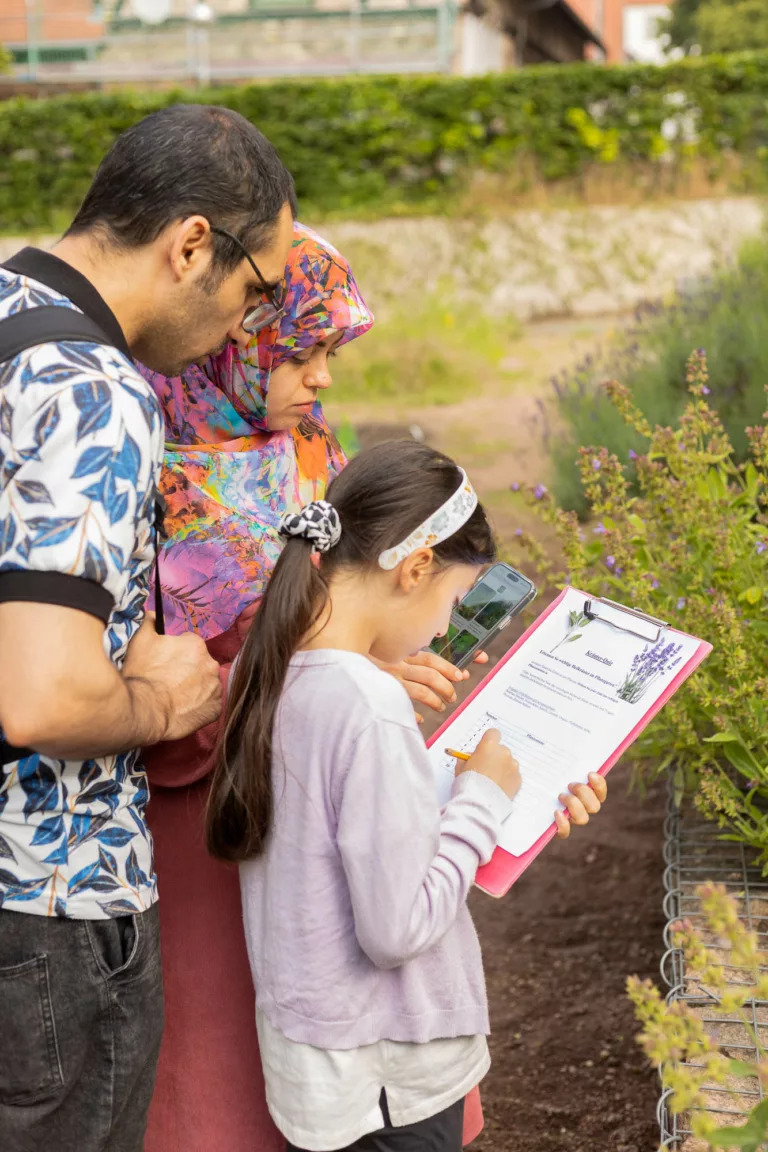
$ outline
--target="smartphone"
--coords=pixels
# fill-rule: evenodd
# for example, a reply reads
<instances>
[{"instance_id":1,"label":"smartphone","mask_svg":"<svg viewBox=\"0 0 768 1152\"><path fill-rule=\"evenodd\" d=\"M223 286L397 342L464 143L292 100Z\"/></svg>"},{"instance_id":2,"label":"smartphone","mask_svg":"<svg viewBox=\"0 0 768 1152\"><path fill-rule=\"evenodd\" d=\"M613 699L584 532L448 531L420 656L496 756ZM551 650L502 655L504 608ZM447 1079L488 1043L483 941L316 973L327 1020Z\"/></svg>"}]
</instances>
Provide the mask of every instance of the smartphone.
<instances>
[{"instance_id":1,"label":"smartphone","mask_svg":"<svg viewBox=\"0 0 768 1152\"><path fill-rule=\"evenodd\" d=\"M431 650L459 668L465 667L473 658L477 651L482 650L517 615L534 599L537 589L528 578L504 562L496 562L482 577L452 612L447 634L435 638L430 646Z\"/></svg>"}]
</instances>

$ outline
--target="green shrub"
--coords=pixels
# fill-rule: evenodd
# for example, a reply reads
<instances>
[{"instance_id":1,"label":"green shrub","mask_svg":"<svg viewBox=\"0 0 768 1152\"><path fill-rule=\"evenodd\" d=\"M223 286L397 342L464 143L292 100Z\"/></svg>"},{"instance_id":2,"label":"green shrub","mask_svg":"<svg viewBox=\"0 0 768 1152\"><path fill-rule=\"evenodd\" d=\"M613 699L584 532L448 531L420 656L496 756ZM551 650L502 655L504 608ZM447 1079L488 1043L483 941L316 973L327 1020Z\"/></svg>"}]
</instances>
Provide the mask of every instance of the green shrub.
<instances>
[{"instance_id":1,"label":"green shrub","mask_svg":"<svg viewBox=\"0 0 768 1152\"><path fill-rule=\"evenodd\" d=\"M14 99L0 104L0 225L4 230L56 227L78 204L98 162L117 134L146 113L180 99L224 104L241 112L269 136L293 171L304 215L366 209L378 212L409 210L445 202L445 195L467 187L468 179L479 171L502 174L506 194L512 194L534 176L545 181L577 180L593 169L623 164L651 166L654 187L698 157L715 180L728 171L728 156L737 155L736 175L741 187L761 188L767 185L768 123L765 112L768 95L768 54L684 60L663 68L642 65L599 67L589 64L539 67L473 78L393 76L278 82L200 92L81 94L44 100Z\"/></svg>"},{"instance_id":2,"label":"green shrub","mask_svg":"<svg viewBox=\"0 0 768 1152\"><path fill-rule=\"evenodd\" d=\"M660 771L674 765L678 790L692 792L700 809L729 829L727 834L756 847L768 863L768 644L768 427L747 429L751 460L740 465L716 412L706 402L708 387L704 357L695 353L688 370L689 400L676 426L652 428L621 385L608 385L607 395L643 445L633 472L637 495L633 495L626 465L604 447L584 447L580 454L581 478L595 528L582 529L575 514L558 509L541 485L528 496L558 531L568 566L567 581L589 593L624 602L710 642L715 649L633 745L631 753ZM535 550L535 543L523 535L523 542Z\"/></svg>"},{"instance_id":3,"label":"green shrub","mask_svg":"<svg viewBox=\"0 0 768 1152\"><path fill-rule=\"evenodd\" d=\"M745 428L760 421L765 407L764 385L768 379L768 239L745 245L736 268L718 273L707 286L691 295L679 295L671 305L650 304L640 307L634 323L608 353L598 353L553 382L565 430L553 449L553 490L560 505L585 516L587 508L579 477L578 446L585 443L603 443L625 463L633 452L641 451L641 439L624 421L600 385L607 378L622 379L652 425L672 425L678 420L687 402L686 363L692 346L706 350L712 401L725 426L738 462L745 459L749 450Z\"/></svg>"}]
</instances>

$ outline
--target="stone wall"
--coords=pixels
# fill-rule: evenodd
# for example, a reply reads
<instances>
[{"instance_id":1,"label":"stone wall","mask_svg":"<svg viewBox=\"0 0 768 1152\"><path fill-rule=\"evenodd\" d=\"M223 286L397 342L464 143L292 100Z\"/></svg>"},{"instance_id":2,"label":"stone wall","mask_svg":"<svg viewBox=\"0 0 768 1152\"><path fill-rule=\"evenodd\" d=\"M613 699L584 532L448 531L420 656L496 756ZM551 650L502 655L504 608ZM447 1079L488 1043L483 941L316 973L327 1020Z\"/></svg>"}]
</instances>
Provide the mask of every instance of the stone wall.
<instances>
[{"instance_id":1,"label":"stone wall","mask_svg":"<svg viewBox=\"0 0 768 1152\"><path fill-rule=\"evenodd\" d=\"M562 315L601 315L629 311L644 299L663 297L677 287L709 275L716 265L734 260L743 242L761 233L765 206L755 198L684 201L653 207L598 207L575 210L521 211L485 221L442 219L390 219L371 223L330 223L321 229L351 261L363 286L369 286L380 309L396 298L401 283L418 277L428 293L445 284L474 307L484 307L500 315L513 313L523 320Z\"/></svg>"},{"instance_id":2,"label":"stone wall","mask_svg":"<svg viewBox=\"0 0 768 1152\"><path fill-rule=\"evenodd\" d=\"M311 222L349 258L361 284L380 314L399 298L404 285L417 281L427 295L444 287L470 308L482 308L500 316L515 314L521 321L554 316L599 316L629 311L644 299L663 297L675 288L708 276L716 265L734 260L741 245L764 227L764 205L755 198L687 201L649 207L599 207L574 210L522 211L484 220L441 218L388 219L371 222ZM6 258L24 242L18 238L0 238L0 259ZM51 238L36 240L45 245Z\"/></svg>"}]
</instances>

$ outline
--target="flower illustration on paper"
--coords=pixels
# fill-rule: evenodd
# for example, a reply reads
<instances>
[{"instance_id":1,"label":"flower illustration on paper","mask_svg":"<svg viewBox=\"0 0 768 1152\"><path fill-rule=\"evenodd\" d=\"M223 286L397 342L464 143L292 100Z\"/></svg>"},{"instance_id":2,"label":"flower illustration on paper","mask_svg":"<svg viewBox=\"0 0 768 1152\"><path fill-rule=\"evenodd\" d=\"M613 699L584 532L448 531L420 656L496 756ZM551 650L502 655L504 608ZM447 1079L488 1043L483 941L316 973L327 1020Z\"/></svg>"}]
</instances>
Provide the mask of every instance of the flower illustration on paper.
<instances>
[{"instance_id":1,"label":"flower illustration on paper","mask_svg":"<svg viewBox=\"0 0 768 1152\"><path fill-rule=\"evenodd\" d=\"M582 636L584 628L591 622L590 618L581 611L577 610L573 610L568 613L568 622L565 636L551 649L550 654L553 654L562 644L574 642Z\"/></svg>"},{"instance_id":2,"label":"flower illustration on paper","mask_svg":"<svg viewBox=\"0 0 768 1152\"><path fill-rule=\"evenodd\" d=\"M659 678L679 666L682 660L681 651L684 646L661 637L653 646L646 645L643 651L635 655L628 674L616 692L619 698L629 703L637 703Z\"/></svg>"}]
</instances>

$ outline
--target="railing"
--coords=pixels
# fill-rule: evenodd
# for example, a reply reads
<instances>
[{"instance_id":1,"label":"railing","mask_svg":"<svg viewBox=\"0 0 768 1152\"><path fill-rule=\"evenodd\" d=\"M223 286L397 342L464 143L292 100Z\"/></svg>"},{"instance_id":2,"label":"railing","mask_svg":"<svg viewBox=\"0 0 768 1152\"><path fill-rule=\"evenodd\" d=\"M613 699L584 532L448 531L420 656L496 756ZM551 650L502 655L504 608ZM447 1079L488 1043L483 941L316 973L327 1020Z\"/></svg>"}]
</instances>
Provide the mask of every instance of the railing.
<instances>
[{"instance_id":1,"label":"railing","mask_svg":"<svg viewBox=\"0 0 768 1152\"><path fill-rule=\"evenodd\" d=\"M85 24L82 12L56 13L55 23L48 19L40 0L36 20L20 24L17 14L0 13L0 40L13 52L13 70L0 78L0 85L22 81L35 84L198 83L234 82L262 77L364 73L449 71L452 65L455 24L454 0L423 0L419 3L364 4L356 1L329 8L326 0L270 0L246 12L223 14L207 25L177 16L158 26L148 27L133 19L119 18L95 26ZM48 37L45 31L55 27L57 38Z\"/></svg>"}]
</instances>

